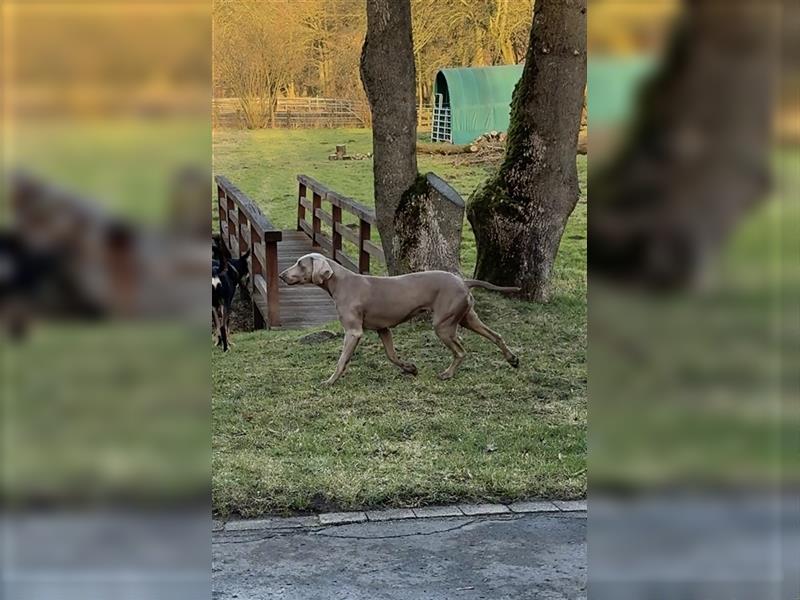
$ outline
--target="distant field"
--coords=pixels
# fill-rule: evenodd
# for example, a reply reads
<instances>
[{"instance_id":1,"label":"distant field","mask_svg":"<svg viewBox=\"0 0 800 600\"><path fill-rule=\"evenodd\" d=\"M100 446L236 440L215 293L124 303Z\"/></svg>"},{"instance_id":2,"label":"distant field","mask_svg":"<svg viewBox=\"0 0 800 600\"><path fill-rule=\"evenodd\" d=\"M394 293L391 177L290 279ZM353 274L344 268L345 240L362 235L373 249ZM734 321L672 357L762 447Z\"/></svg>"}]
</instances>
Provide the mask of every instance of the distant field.
<instances>
[{"instance_id":1,"label":"distant field","mask_svg":"<svg viewBox=\"0 0 800 600\"><path fill-rule=\"evenodd\" d=\"M216 514L252 516L267 513L375 506L411 506L472 500L512 500L532 497L575 498L586 494L586 204L581 202L570 220L556 267L553 301L544 306L476 291L477 309L486 323L499 331L522 361L518 371L508 366L493 345L469 332L462 333L468 356L456 379L443 383L435 377L449 362L449 354L426 323L407 324L396 328L395 339L399 354L416 363L421 373L415 378L404 376L387 361L376 335L366 334L346 375L330 390L318 386L331 372L340 351L341 338L305 345L297 340L309 331L261 331L235 334L231 353L213 353L213 504ZM370 130L316 130L214 131L214 171L230 179L259 204L276 226L293 228L296 217L296 174L303 173L372 206L372 160L341 162L326 160L336 143L346 143L350 153L371 151ZM466 197L488 174L486 167L455 167L447 157L419 156L420 171L434 170ZM474 237L466 223L462 255L465 272L471 272L475 261ZM578 156L581 185L585 191L586 158ZM323 328L340 334L338 322Z\"/></svg>"}]
</instances>

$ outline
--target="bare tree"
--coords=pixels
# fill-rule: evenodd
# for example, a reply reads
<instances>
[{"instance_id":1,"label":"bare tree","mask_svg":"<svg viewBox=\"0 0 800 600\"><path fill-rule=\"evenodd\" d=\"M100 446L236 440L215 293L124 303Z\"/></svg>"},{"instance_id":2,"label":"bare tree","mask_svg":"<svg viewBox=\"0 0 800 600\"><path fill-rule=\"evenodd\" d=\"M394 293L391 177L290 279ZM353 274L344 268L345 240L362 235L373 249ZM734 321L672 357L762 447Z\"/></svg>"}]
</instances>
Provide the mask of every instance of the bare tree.
<instances>
[{"instance_id":1,"label":"bare tree","mask_svg":"<svg viewBox=\"0 0 800 600\"><path fill-rule=\"evenodd\" d=\"M361 76L371 109L373 126L374 176L376 216L389 272L399 272L393 250L395 230L394 219L404 193L415 185L418 176L416 154L415 66L413 50L410 0L367 0L367 29L361 56Z\"/></svg>"},{"instance_id":2,"label":"bare tree","mask_svg":"<svg viewBox=\"0 0 800 600\"><path fill-rule=\"evenodd\" d=\"M299 40L294 22L285 11L265 10L262 2L255 0L241 0L233 3L220 3L214 9L214 58L215 78L238 99L245 126L249 128L258 128L273 124L278 95L292 79L292 74L298 67L292 47L297 48Z\"/></svg>"},{"instance_id":3,"label":"bare tree","mask_svg":"<svg viewBox=\"0 0 800 600\"><path fill-rule=\"evenodd\" d=\"M475 233L478 253L475 276L502 285L519 285L525 297L545 302L549 295L549 280L566 223L578 200L579 192L576 163L576 150L586 78L586 0L537 0L523 74L513 94L510 125L505 158L498 172L472 194L466 213Z\"/></svg>"}]
</instances>

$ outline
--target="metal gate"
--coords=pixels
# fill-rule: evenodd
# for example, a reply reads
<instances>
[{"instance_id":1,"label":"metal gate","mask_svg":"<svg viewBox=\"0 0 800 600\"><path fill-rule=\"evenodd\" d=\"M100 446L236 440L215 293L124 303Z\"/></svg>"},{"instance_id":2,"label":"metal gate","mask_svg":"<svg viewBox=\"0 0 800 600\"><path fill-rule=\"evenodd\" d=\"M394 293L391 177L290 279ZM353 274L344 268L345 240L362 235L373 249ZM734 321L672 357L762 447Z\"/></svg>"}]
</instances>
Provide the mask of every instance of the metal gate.
<instances>
[{"instance_id":1,"label":"metal gate","mask_svg":"<svg viewBox=\"0 0 800 600\"><path fill-rule=\"evenodd\" d=\"M432 116L432 121L431 138L433 142L448 142L452 143L451 114L450 107L444 104L443 94L435 94Z\"/></svg>"}]
</instances>

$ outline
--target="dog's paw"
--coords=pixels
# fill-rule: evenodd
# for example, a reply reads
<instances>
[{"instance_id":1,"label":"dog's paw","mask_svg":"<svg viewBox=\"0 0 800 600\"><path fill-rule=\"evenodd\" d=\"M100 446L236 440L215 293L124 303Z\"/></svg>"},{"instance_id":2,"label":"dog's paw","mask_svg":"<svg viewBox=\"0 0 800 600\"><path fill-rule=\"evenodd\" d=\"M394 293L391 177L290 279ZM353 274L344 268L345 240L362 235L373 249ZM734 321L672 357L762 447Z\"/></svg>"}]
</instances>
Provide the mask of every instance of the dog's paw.
<instances>
[{"instance_id":1,"label":"dog's paw","mask_svg":"<svg viewBox=\"0 0 800 600\"><path fill-rule=\"evenodd\" d=\"M515 368L519 367L520 362L517 356L515 355L511 355L507 360L510 365Z\"/></svg>"},{"instance_id":2,"label":"dog's paw","mask_svg":"<svg viewBox=\"0 0 800 600\"><path fill-rule=\"evenodd\" d=\"M404 373L416 376L418 372L417 366L411 363L407 363L402 365L402 369Z\"/></svg>"},{"instance_id":3,"label":"dog's paw","mask_svg":"<svg viewBox=\"0 0 800 600\"><path fill-rule=\"evenodd\" d=\"M321 382L320 382L319 386L323 388L327 388L332 386L336 382L329 380L331 379L328 379Z\"/></svg>"},{"instance_id":4,"label":"dog's paw","mask_svg":"<svg viewBox=\"0 0 800 600\"><path fill-rule=\"evenodd\" d=\"M449 380L453 378L454 374L446 371L439 374L438 375L438 379L442 380L443 381Z\"/></svg>"}]
</instances>

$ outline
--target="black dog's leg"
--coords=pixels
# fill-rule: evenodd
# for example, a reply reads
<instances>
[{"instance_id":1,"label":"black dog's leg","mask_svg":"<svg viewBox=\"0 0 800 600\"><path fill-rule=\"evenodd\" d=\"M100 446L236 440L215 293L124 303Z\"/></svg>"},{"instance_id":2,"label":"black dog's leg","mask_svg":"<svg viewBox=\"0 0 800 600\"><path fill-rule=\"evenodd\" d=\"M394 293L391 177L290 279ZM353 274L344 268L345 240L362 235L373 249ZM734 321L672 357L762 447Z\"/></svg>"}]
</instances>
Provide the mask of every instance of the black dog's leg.
<instances>
[{"instance_id":1,"label":"black dog's leg","mask_svg":"<svg viewBox=\"0 0 800 600\"><path fill-rule=\"evenodd\" d=\"M212 307L213 329L213 336L216 346L219 346L221 342L220 337L220 320L218 307Z\"/></svg>"},{"instance_id":2,"label":"black dog's leg","mask_svg":"<svg viewBox=\"0 0 800 600\"><path fill-rule=\"evenodd\" d=\"M221 314L219 318L220 322L220 339L222 343L222 348L224 352L227 352L229 347L228 343L227 330L227 322L228 308L224 305L220 307Z\"/></svg>"}]
</instances>

